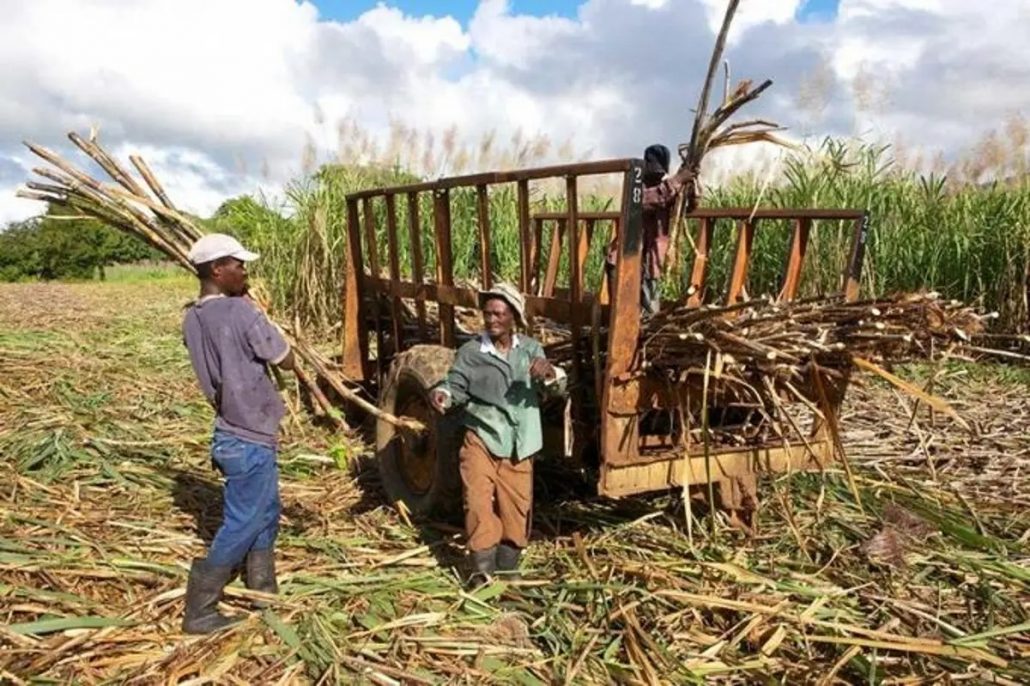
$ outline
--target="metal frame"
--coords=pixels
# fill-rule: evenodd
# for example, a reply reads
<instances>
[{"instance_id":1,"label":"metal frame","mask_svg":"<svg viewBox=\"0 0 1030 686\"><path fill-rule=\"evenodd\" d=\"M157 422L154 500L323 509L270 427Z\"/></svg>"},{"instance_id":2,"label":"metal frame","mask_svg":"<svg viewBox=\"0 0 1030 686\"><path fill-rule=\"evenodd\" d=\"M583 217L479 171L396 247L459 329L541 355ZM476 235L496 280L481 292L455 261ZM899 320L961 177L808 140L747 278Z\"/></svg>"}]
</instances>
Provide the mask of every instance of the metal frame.
<instances>
[{"instance_id":1,"label":"metal frame","mask_svg":"<svg viewBox=\"0 0 1030 686\"><path fill-rule=\"evenodd\" d=\"M640 436L638 417L649 408L673 405L668 389L657 389L645 379L631 374L640 328L643 161L634 158L454 177L396 187L367 190L347 195L348 244L343 327L343 373L355 381L383 381L390 352L397 354L411 344L433 342L450 347L456 346L455 307L476 308L477 290L455 285L452 249L451 190L474 189L480 248L480 269L485 287L492 283L489 186L515 183L520 249L519 288L526 294L528 318L539 315L571 325L575 361L585 353L599 354L598 332L607 321L619 322L608 329L606 366L568 369L577 393L572 399L573 457L579 457L592 444L601 450L600 493L619 496L705 481L704 467L698 467L696 447L672 445L672 438ZM754 235L763 220L794 220L794 226L778 297L790 301L798 292L813 220L840 220L853 222L850 256L842 275L841 290L848 300L857 299L869 219L863 210L712 209L698 209L686 216L698 222L688 304L697 305L702 302L717 219L736 221L736 250L724 302L730 305L740 299L747 275ZM755 471L801 469L826 465L834 451L825 426L817 426L811 440L803 446L749 446L746 450L724 451L713 457L713 477L723 481ZM585 292L584 270L589 248L601 224L610 224L616 237L617 258L611 294L604 278L597 294ZM618 212L584 212L578 208L579 177L615 173L623 174L622 201ZM530 181L564 178L567 204L565 211L532 213L529 200ZM432 283L425 280L419 205L422 193L431 193L436 271ZM412 278L402 279L399 261L400 230L396 206L399 198L409 203L407 235L412 255ZM384 276L378 258L376 204L382 205L388 248L388 274ZM401 316L403 298L415 299L417 333L405 334ZM439 315L439 337L429 340L426 302L436 302ZM556 287L561 253L570 255L570 282L567 290ZM554 222L546 266L540 264L545 222ZM829 388L831 406L836 411L847 384L846 377ZM374 334L377 355L370 355L370 334ZM575 383L585 375L592 383ZM583 334L589 324L593 337Z\"/></svg>"}]
</instances>

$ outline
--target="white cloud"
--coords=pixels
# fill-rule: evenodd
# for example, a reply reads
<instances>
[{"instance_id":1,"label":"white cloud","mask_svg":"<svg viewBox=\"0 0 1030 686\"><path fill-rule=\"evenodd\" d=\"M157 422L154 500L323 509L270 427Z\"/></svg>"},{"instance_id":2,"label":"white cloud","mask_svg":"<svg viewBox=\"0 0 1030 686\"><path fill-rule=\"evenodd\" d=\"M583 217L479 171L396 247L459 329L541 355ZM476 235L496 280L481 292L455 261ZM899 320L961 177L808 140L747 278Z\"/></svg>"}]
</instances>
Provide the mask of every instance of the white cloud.
<instances>
[{"instance_id":1,"label":"white cloud","mask_svg":"<svg viewBox=\"0 0 1030 686\"><path fill-rule=\"evenodd\" d=\"M313 5L292 0L81 0L6 2L0 42L0 223L35 211L32 204L12 199L32 162L19 145L23 137L58 147L66 131L100 125L102 141L122 152L143 151L179 203L194 211L209 212L223 197L280 183L300 172L303 151L310 141L325 156L338 149L339 121L351 119L376 136L385 137L394 121L439 134L452 126L472 141L494 129L503 142L518 128L599 156L633 154L654 139L674 145L684 139L725 0L583 0L575 18L521 16L504 0L483 0L467 28L448 16L413 17L381 4L349 23L322 21ZM800 25L793 18L803 0L743 1L727 53L734 77L775 78L775 86L749 110L812 135L868 132L953 154L1017 111L1030 115L1030 42L1030 4L1023 0L995 0L989 9L961 0L842 0L837 20ZM797 108L802 82L815 97L819 107Z\"/></svg>"}]
</instances>

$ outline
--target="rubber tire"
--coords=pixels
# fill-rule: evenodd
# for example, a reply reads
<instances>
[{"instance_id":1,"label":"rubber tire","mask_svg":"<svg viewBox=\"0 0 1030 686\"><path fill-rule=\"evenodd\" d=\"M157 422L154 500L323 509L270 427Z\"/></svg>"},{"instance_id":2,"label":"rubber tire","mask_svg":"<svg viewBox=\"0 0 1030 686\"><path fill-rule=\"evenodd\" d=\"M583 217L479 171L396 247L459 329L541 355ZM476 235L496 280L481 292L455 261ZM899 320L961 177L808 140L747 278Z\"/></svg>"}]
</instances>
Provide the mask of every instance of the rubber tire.
<instances>
[{"instance_id":1,"label":"rubber tire","mask_svg":"<svg viewBox=\"0 0 1030 686\"><path fill-rule=\"evenodd\" d=\"M376 446L378 467L383 488L391 505L402 500L412 515L452 518L462 512L462 501L460 477L458 467L458 452L462 436L459 412L451 412L445 415L430 411L416 418L430 425L426 448L435 450L435 465L427 469L433 476L431 486L421 491L413 488L406 477L401 457L401 431L388 422L378 419L376 427ZM396 358L381 392L379 405L381 409L399 416L412 403L424 402L429 407L429 391L442 380L453 363L456 352L452 349L434 345L415 345Z\"/></svg>"}]
</instances>

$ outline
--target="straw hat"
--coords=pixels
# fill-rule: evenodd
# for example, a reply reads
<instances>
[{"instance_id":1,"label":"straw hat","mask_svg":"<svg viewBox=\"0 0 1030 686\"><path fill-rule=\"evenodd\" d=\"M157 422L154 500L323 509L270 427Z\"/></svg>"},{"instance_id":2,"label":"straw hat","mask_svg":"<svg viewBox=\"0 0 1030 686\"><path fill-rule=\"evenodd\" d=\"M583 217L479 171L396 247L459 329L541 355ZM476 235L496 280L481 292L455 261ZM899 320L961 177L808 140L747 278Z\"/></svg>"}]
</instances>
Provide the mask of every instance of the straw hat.
<instances>
[{"instance_id":1,"label":"straw hat","mask_svg":"<svg viewBox=\"0 0 1030 686\"><path fill-rule=\"evenodd\" d=\"M527 328L527 323L525 313L525 298L519 289L512 284L504 283L499 283L488 289L479 292L479 304L481 309L484 308L488 300L497 298L502 300L508 304L514 312L517 323L523 328Z\"/></svg>"}]
</instances>

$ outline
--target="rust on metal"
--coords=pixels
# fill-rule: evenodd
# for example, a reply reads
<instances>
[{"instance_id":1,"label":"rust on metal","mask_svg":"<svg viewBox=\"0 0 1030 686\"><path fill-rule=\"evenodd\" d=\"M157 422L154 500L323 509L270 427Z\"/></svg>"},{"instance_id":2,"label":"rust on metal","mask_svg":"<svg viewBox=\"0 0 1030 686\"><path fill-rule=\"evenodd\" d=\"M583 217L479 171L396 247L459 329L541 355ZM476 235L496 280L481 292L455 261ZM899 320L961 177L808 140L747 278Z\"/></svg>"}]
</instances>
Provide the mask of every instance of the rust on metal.
<instances>
[{"instance_id":1,"label":"rust on metal","mask_svg":"<svg viewBox=\"0 0 1030 686\"><path fill-rule=\"evenodd\" d=\"M593 221L604 220L616 222L620 219L621 213L617 212L597 211L581 211L577 214L581 220L586 220ZM559 212L546 211L534 213L533 217L544 220L560 220L567 217L567 212Z\"/></svg>"},{"instance_id":2,"label":"rust on metal","mask_svg":"<svg viewBox=\"0 0 1030 686\"><path fill-rule=\"evenodd\" d=\"M365 237L369 259L369 263L372 275L378 278L381 274L378 256L378 251L376 234L375 219L373 211L372 198L365 198L362 202L362 210L365 232ZM377 378L381 378L385 371L382 362L385 348L382 327L382 318L379 298L377 293L372 299L371 308L375 323L376 349L375 366Z\"/></svg>"},{"instance_id":3,"label":"rust on metal","mask_svg":"<svg viewBox=\"0 0 1030 686\"><path fill-rule=\"evenodd\" d=\"M347 257L343 298L343 332L342 371L346 377L359 381L368 378L366 374L366 362L368 355L364 323L364 303L359 276L364 274L359 223L358 201L353 199L347 199Z\"/></svg>"},{"instance_id":4,"label":"rust on metal","mask_svg":"<svg viewBox=\"0 0 1030 686\"><path fill-rule=\"evenodd\" d=\"M811 228L812 220L805 218L797 218L795 224L790 245L783 283L779 296L780 300L790 301L796 297L800 282L802 265L805 257Z\"/></svg>"},{"instance_id":5,"label":"rust on metal","mask_svg":"<svg viewBox=\"0 0 1030 686\"><path fill-rule=\"evenodd\" d=\"M857 301L860 290L860 278L863 264L866 242L868 234L868 215L864 213L859 217L855 218L851 250L845 274L844 285L845 298L849 301Z\"/></svg>"},{"instance_id":6,"label":"rust on metal","mask_svg":"<svg viewBox=\"0 0 1030 686\"><path fill-rule=\"evenodd\" d=\"M745 283L752 250L755 226L753 221L745 219L738 222L738 233L733 268L726 297L726 304L731 305L736 303L739 299Z\"/></svg>"},{"instance_id":7,"label":"rust on metal","mask_svg":"<svg viewBox=\"0 0 1030 686\"><path fill-rule=\"evenodd\" d=\"M396 196L391 194L386 196L386 212L387 234L389 253L389 269L391 282L399 282L401 278L399 258L399 243L396 210ZM401 317L396 315L403 310L400 296L392 295L392 313L391 320L394 339L394 345L393 350L396 355L404 350Z\"/></svg>"},{"instance_id":8,"label":"rust on metal","mask_svg":"<svg viewBox=\"0 0 1030 686\"><path fill-rule=\"evenodd\" d=\"M700 218L698 235L695 241L695 255L689 285L688 305L695 306L701 304L704 294L704 286L707 273L714 232L714 220L708 216Z\"/></svg>"},{"instance_id":9,"label":"rust on metal","mask_svg":"<svg viewBox=\"0 0 1030 686\"><path fill-rule=\"evenodd\" d=\"M442 286L453 286L453 261L451 237L451 225L450 196L447 188L442 188L433 192L434 214L434 232L436 243L436 249L437 283ZM453 305L441 303L439 307L439 314L441 337L441 344L447 347L455 347L456 343L454 312Z\"/></svg>"},{"instance_id":10,"label":"rust on metal","mask_svg":"<svg viewBox=\"0 0 1030 686\"><path fill-rule=\"evenodd\" d=\"M532 236L531 238L530 219L529 194L528 180L520 180L517 184L517 208L520 256L519 285L523 293L530 292L530 263ZM531 321L532 317L527 313L527 319Z\"/></svg>"},{"instance_id":11,"label":"rust on metal","mask_svg":"<svg viewBox=\"0 0 1030 686\"><path fill-rule=\"evenodd\" d=\"M555 218L555 226L552 232L547 267L541 294L547 297L553 296L555 288L562 250L562 246L567 216L563 215Z\"/></svg>"},{"instance_id":12,"label":"rust on metal","mask_svg":"<svg viewBox=\"0 0 1030 686\"><path fill-rule=\"evenodd\" d=\"M361 191L349 195L348 197L358 199L395 193L434 191L481 185L490 185L562 177L570 175L585 176L618 173L625 173L630 167L633 160L623 158L534 168L518 170L494 172L451 177L434 181Z\"/></svg>"},{"instance_id":13,"label":"rust on metal","mask_svg":"<svg viewBox=\"0 0 1030 686\"><path fill-rule=\"evenodd\" d=\"M617 237L617 252L610 322L618 322L618 326L609 326L607 368L605 372L605 387L601 405L604 410L601 417L601 450L604 457L602 473L608 468L607 462L613 455L636 452L637 425L632 419L614 416L610 411L612 400L612 388L617 378L630 370L636 353L640 327L640 288L642 272L641 257L642 234L643 162L634 159L624 182L620 228Z\"/></svg>"},{"instance_id":14,"label":"rust on metal","mask_svg":"<svg viewBox=\"0 0 1030 686\"><path fill-rule=\"evenodd\" d=\"M532 227L532 241L530 255L530 274L531 280L528 292L537 293L541 293L541 280L540 276L541 264L541 256L544 237L544 220L537 217L533 216L531 221Z\"/></svg>"},{"instance_id":15,"label":"rust on metal","mask_svg":"<svg viewBox=\"0 0 1030 686\"><path fill-rule=\"evenodd\" d=\"M378 279L365 275L361 281L368 291L397 295L404 298L420 299L451 307L478 308L478 289L429 283L417 284L406 282L392 283L387 279L382 278ZM541 316L561 322L571 321L572 302L567 298L549 297L526 295L526 305ZM588 308L593 306L597 297L588 294L584 296L583 306ZM602 313L606 318L610 309L606 306L602 306Z\"/></svg>"},{"instance_id":16,"label":"rust on metal","mask_svg":"<svg viewBox=\"0 0 1030 686\"><path fill-rule=\"evenodd\" d=\"M421 233L419 210L419 198L418 193L412 192L407 194L408 202L408 220L410 247L412 256L412 281L417 284L424 284L424 268L422 252ZM416 299L416 306L418 325L419 340L426 340L428 336L427 331L425 299Z\"/></svg>"},{"instance_id":17,"label":"rust on metal","mask_svg":"<svg viewBox=\"0 0 1030 686\"><path fill-rule=\"evenodd\" d=\"M478 288L471 284L455 285L450 189L463 189L475 195L480 287L494 285L490 185L514 183L519 240L518 284L526 298L527 312L570 326L573 374L571 443L565 443L575 460L592 450L600 451L600 494L618 496L706 481L706 473L696 445L677 423L642 425L650 413L668 413L700 394L691 376L672 384L658 382L636 368L641 320L640 294L643 250L642 160L607 160L601 162L472 175L352 194L347 197L348 265L344 293L343 370L351 379L382 382L390 359L409 344L431 342L427 303L437 304L440 343L453 349L458 343L456 308L478 308ZM850 254L841 276L841 289L849 300L857 298L868 227L866 212L859 210L699 208L683 216L698 223L687 304L696 306L719 297L730 305L743 299L754 238L764 219L793 221L793 230L780 283L780 299L793 299L799 294L810 235L818 220L850 222L854 227ZM720 447L713 450L713 482L732 499L738 482L758 470L806 469L827 463L834 453L828 426L817 418L804 445ZM623 175L622 198L617 211L581 211L578 205L579 176L611 173ZM737 226L732 265L724 293L712 293L706 284L716 229L721 220L732 220ZM611 281L603 275L597 288L587 284L586 266L593 242L601 239L608 225L616 260ZM531 211L530 180L564 179L566 207L559 211ZM419 211L423 191L432 194L436 276L426 279ZM402 273L396 200L397 193L405 194L412 266L410 280ZM827 388L827 405L833 414L839 409L848 381L845 375ZM383 275L376 238L386 235L389 273ZM557 286L563 255L568 255L569 286ZM403 306L406 299L415 300L418 317L417 332ZM393 346L384 346L383 330L392 330ZM722 394L720 402L732 406L741 400ZM369 334L376 335L376 354L372 356ZM379 197L383 197L385 211L377 214Z\"/></svg>"},{"instance_id":18,"label":"rust on metal","mask_svg":"<svg viewBox=\"0 0 1030 686\"><path fill-rule=\"evenodd\" d=\"M573 348L577 353L574 358L577 362L580 358L578 354L584 320L584 310L581 306L583 293L583 269L586 255L586 251L582 249L581 229L578 216L578 188L576 176L569 175L566 180L567 225L568 231L570 263L570 295L572 302L572 316L571 327ZM581 371L577 367L574 378L578 378Z\"/></svg>"},{"instance_id":19,"label":"rust on metal","mask_svg":"<svg viewBox=\"0 0 1030 686\"><path fill-rule=\"evenodd\" d=\"M490 288L493 284L493 276L491 260L491 247L488 188L484 185L480 185L476 187L477 201L477 217L480 242L479 247L480 261L481 283L484 288Z\"/></svg>"}]
</instances>

